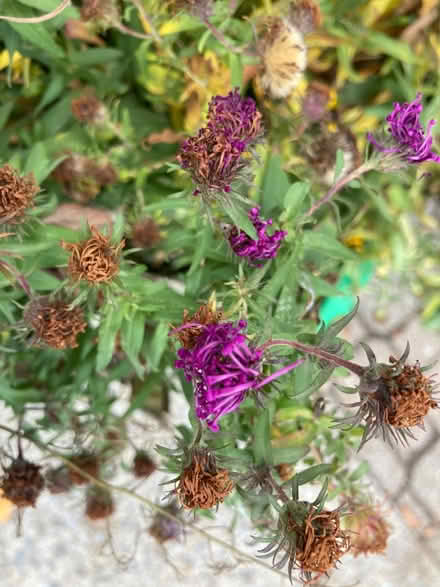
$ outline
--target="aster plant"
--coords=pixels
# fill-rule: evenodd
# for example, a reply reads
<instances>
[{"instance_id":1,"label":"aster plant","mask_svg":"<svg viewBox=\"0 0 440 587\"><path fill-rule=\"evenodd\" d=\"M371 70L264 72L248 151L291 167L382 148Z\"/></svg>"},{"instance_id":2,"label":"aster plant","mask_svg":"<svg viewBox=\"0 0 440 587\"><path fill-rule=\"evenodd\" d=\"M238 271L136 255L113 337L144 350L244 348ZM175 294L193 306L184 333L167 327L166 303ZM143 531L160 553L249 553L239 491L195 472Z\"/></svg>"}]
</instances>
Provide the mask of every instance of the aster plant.
<instances>
[{"instance_id":1,"label":"aster plant","mask_svg":"<svg viewBox=\"0 0 440 587\"><path fill-rule=\"evenodd\" d=\"M6 46L0 54L0 74L5 81L0 108L0 335L1 399L12 416L1 423L0 494L15 508L36 507L35 515L45 516L43 490L53 498L70 492L83 501L85 518L111 526L121 492L155 513L139 539L166 545L188 526L207 536L197 523L230 506L248 516L264 548L248 554L236 543L237 560L249 559L295 581L315 584L347 561L346 554L383 554L392 527L363 484L365 445L376 440L407 446L438 412L435 378L416 359L409 361L409 344L400 358L381 359L364 343L367 361L356 363L346 329L359 309L335 311L335 304L349 302L344 293L356 293L357 272L365 263L376 262L383 274L400 264L417 293L417 279L425 265L434 288L438 288L438 221L425 210L426 184L437 199L435 115L437 71L418 70L420 43L413 43L406 67L392 62L419 20L418 5L385 27L388 13L381 16L381 33L359 34L350 2L320 4L311 0L271 3L195 0L162 3L139 0L89 0L63 4L44 15L37 1L3 2L12 15L0 15ZM350 404L338 404L329 389L344 369L357 377L357 386L336 388L352 397ZM383 103L397 86L415 98L389 106ZM154 452L155 427L170 437ZM424 259L426 226L430 229L430 259ZM315 30L321 41L310 50L307 35ZM429 172L415 182L410 176L423 164ZM170 484L169 494L152 495L156 485ZM398 31L398 44L385 42L389 29ZM181 396L178 426L174 420L176 393ZM13 438L18 439L18 458L8 453ZM126 486L112 481L118 471L125 476ZM329 38L338 39L338 47L321 47ZM421 103L432 118L425 127ZM413 79L423 84L410 93ZM405 169L407 175L381 173ZM439 307L436 297L426 311ZM358 15L370 14L368 3Z\"/></svg>"}]
</instances>

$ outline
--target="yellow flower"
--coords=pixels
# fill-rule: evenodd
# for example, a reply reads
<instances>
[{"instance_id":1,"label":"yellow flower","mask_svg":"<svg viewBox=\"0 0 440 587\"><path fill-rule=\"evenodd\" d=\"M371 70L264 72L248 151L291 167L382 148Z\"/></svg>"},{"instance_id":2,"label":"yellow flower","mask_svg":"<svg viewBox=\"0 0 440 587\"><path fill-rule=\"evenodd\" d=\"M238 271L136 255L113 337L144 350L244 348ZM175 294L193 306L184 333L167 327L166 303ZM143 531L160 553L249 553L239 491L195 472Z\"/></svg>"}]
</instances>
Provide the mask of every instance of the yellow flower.
<instances>
[{"instance_id":1,"label":"yellow flower","mask_svg":"<svg viewBox=\"0 0 440 587\"><path fill-rule=\"evenodd\" d=\"M13 74L12 79L15 81L19 80L22 76L28 75L29 69L31 63L30 59L21 55L18 51L14 51L12 58L12 63L10 58L10 54L8 50L3 50L0 54L0 71L7 68L11 64Z\"/></svg>"}]
</instances>

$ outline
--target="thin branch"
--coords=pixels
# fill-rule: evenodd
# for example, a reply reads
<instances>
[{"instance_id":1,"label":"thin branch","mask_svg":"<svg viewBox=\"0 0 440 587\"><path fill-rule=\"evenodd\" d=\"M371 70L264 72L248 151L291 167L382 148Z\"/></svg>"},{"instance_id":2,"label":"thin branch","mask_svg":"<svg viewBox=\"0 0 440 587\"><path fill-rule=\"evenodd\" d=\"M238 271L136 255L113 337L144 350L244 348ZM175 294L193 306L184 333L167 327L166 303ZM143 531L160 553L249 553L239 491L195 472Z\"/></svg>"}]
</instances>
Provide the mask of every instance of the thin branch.
<instances>
[{"instance_id":1,"label":"thin branch","mask_svg":"<svg viewBox=\"0 0 440 587\"><path fill-rule=\"evenodd\" d=\"M47 21L53 19L71 4L71 0L63 0L59 6L49 13L46 14L39 17L31 17L25 18L21 17L5 16L0 15L0 20L5 20L9 22L22 23L39 23Z\"/></svg>"}]
</instances>

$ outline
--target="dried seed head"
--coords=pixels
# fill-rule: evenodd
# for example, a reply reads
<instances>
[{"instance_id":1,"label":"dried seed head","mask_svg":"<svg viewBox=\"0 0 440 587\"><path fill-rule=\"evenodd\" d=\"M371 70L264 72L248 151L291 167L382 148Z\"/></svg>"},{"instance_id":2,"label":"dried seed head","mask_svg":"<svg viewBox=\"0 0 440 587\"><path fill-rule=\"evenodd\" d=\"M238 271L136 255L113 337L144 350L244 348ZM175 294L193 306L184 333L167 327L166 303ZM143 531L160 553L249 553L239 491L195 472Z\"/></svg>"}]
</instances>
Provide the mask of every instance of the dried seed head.
<instances>
[{"instance_id":1,"label":"dried seed head","mask_svg":"<svg viewBox=\"0 0 440 587\"><path fill-rule=\"evenodd\" d=\"M0 167L0 223L16 224L23 221L26 210L32 206L34 197L39 191L39 189L32 174L20 177L14 169L10 165L6 164Z\"/></svg>"},{"instance_id":2,"label":"dried seed head","mask_svg":"<svg viewBox=\"0 0 440 587\"><path fill-rule=\"evenodd\" d=\"M80 243L65 243L63 240L61 244L65 250L72 252L68 264L68 272L74 281L84 280L93 284L108 283L116 275L119 270L119 255L125 243L124 239L116 246L110 245L110 239L99 232L95 226L91 226L90 229L92 236L86 240Z\"/></svg>"},{"instance_id":3,"label":"dried seed head","mask_svg":"<svg viewBox=\"0 0 440 587\"><path fill-rule=\"evenodd\" d=\"M77 346L77 336L86 330L87 326L82 309L78 307L70 309L69 304L61 298L51 300L49 296L41 296L33 299L28 303L24 310L23 317L25 323L34 330L34 339L37 344L45 344L53 348L60 349L73 348Z\"/></svg>"},{"instance_id":4,"label":"dried seed head","mask_svg":"<svg viewBox=\"0 0 440 587\"><path fill-rule=\"evenodd\" d=\"M216 324L220 322L222 318L222 311L216 311L215 302L211 301L207 304L203 305L191 316L185 308L183 315L183 321L181 326L191 323L204 325L211 324ZM179 341L185 349L191 349L195 346L198 336L202 333L203 327L195 325L183 328L172 333L179 339Z\"/></svg>"},{"instance_id":5,"label":"dried seed head","mask_svg":"<svg viewBox=\"0 0 440 587\"><path fill-rule=\"evenodd\" d=\"M80 13L82 20L87 21L94 20L99 25L104 28L106 28L114 24L119 22L119 10L115 0L84 0L80 10Z\"/></svg>"},{"instance_id":6,"label":"dried seed head","mask_svg":"<svg viewBox=\"0 0 440 587\"><path fill-rule=\"evenodd\" d=\"M68 469L64 465L59 467L50 469L45 473L45 480L47 488L51 494L59 494L68 492L72 486L72 480Z\"/></svg>"},{"instance_id":7,"label":"dried seed head","mask_svg":"<svg viewBox=\"0 0 440 587\"><path fill-rule=\"evenodd\" d=\"M356 557L361 554L383 554L386 549L388 540L390 533L390 527L388 523L385 519L379 507L368 504L356 503L350 503L350 509L352 513L348 514L344 520L344 527L351 531L352 554Z\"/></svg>"},{"instance_id":8,"label":"dried seed head","mask_svg":"<svg viewBox=\"0 0 440 587\"><path fill-rule=\"evenodd\" d=\"M224 469L218 469L215 456L206 449L202 449L197 447L190 452L190 459L189 463L183 470L177 482L175 491L182 505L186 509L192 509L196 508L205 509L209 509L221 503L233 489L234 485L230 479L228 471Z\"/></svg>"},{"instance_id":9,"label":"dried seed head","mask_svg":"<svg viewBox=\"0 0 440 587\"><path fill-rule=\"evenodd\" d=\"M40 472L41 467L19 457L9 467L5 469L3 477L1 481L1 488L5 497L19 508L31 506L35 507L36 501L44 487L44 479Z\"/></svg>"},{"instance_id":10,"label":"dried seed head","mask_svg":"<svg viewBox=\"0 0 440 587\"><path fill-rule=\"evenodd\" d=\"M85 515L91 520L99 520L104 519L112 515L115 509L114 501L111 494L108 490L98 487L94 487L87 490L86 503L86 508Z\"/></svg>"},{"instance_id":11,"label":"dried seed head","mask_svg":"<svg viewBox=\"0 0 440 587\"><path fill-rule=\"evenodd\" d=\"M276 469L280 478L283 482L287 481L292 478L294 474L294 470L293 466L287 463L282 463L278 465L277 464Z\"/></svg>"},{"instance_id":12,"label":"dried seed head","mask_svg":"<svg viewBox=\"0 0 440 587\"><path fill-rule=\"evenodd\" d=\"M148 454L143 451L140 451L136 453L133 464L133 472L136 478L147 478L156 470L156 466L153 460L149 456Z\"/></svg>"},{"instance_id":13,"label":"dried seed head","mask_svg":"<svg viewBox=\"0 0 440 587\"><path fill-rule=\"evenodd\" d=\"M372 438L376 437L381 433L383 439L392 442L407 444L409 438L415 439L412 430L415 426L424 429L424 418L430 410L439 407L439 402L432 397L436 387L433 383L432 377L427 377L422 373L428 367L421 367L418 361L412 366L405 364L410 350L409 343L399 360L390 356L390 364L377 363L375 355L368 345L361 343L369 360L369 366L364 368L358 389L360 401L353 404L348 404L349 407L358 407L358 411L354 416L346 418L340 421L340 425L350 424L350 427L364 425L364 432L359 449Z\"/></svg>"},{"instance_id":14,"label":"dried seed head","mask_svg":"<svg viewBox=\"0 0 440 587\"><path fill-rule=\"evenodd\" d=\"M278 531L273 542L261 551L266 553L262 556L273 556L273 563L278 569L288 563L288 574L292 583L292 574L293 570L299 570L301 580L308 583L315 581L335 567L340 558L350 550L350 536L340 528L340 515L338 510L332 511L326 511L311 503L291 501L286 505L280 515L278 526ZM280 553L281 560L275 560Z\"/></svg>"},{"instance_id":15,"label":"dried seed head","mask_svg":"<svg viewBox=\"0 0 440 587\"><path fill-rule=\"evenodd\" d=\"M100 192L103 187L113 184L117 181L117 174L113 166L107 161L103 161L99 162L77 154L71 154L57 166L52 175L55 180L60 183L65 193L75 200L81 202L86 202L96 197Z\"/></svg>"},{"instance_id":16,"label":"dried seed head","mask_svg":"<svg viewBox=\"0 0 440 587\"><path fill-rule=\"evenodd\" d=\"M322 14L319 5L313 0L295 0L290 7L290 19L293 24L297 26L300 31L305 35L313 31L322 25Z\"/></svg>"},{"instance_id":17,"label":"dried seed head","mask_svg":"<svg viewBox=\"0 0 440 587\"><path fill-rule=\"evenodd\" d=\"M154 220L153 218L146 218L139 220L133 225L130 236L130 239L135 247L149 249L158 243L162 238L158 224Z\"/></svg>"},{"instance_id":18,"label":"dried seed head","mask_svg":"<svg viewBox=\"0 0 440 587\"><path fill-rule=\"evenodd\" d=\"M72 463L86 473L93 477L98 478L99 474L99 462L97 456L89 453L83 453L71 458ZM69 469L70 478L73 484L78 485L84 485L90 483L89 479L76 470Z\"/></svg>"},{"instance_id":19,"label":"dried seed head","mask_svg":"<svg viewBox=\"0 0 440 587\"><path fill-rule=\"evenodd\" d=\"M79 122L93 124L97 124L101 123L106 119L107 111L103 103L92 94L85 94L73 100L72 101L71 106L73 115Z\"/></svg>"},{"instance_id":20,"label":"dried seed head","mask_svg":"<svg viewBox=\"0 0 440 587\"><path fill-rule=\"evenodd\" d=\"M258 45L264 68L264 73L262 77L262 83L274 98L285 98L299 85L307 63L307 54L302 31L285 20L277 18L269 20L266 24L266 32Z\"/></svg>"},{"instance_id":21,"label":"dried seed head","mask_svg":"<svg viewBox=\"0 0 440 587\"><path fill-rule=\"evenodd\" d=\"M150 535L152 536L161 544L171 539L176 539L180 537L183 532L183 527L181 523L160 513L155 513L152 524L148 530ZM179 510L176 504L173 502L162 508L167 512L177 517L179 513Z\"/></svg>"}]
</instances>

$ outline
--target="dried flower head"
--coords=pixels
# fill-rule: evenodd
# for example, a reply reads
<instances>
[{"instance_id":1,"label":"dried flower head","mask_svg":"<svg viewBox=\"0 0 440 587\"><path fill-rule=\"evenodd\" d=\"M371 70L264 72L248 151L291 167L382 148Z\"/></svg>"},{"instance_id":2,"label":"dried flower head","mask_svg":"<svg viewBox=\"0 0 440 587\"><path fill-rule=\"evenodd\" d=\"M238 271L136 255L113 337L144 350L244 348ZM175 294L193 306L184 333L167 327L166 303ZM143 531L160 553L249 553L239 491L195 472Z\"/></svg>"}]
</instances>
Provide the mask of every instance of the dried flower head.
<instances>
[{"instance_id":1,"label":"dried flower head","mask_svg":"<svg viewBox=\"0 0 440 587\"><path fill-rule=\"evenodd\" d=\"M287 562L289 579L293 582L292 572L299 569L299 576L302 581L309 583L315 581L335 567L341 557L350 550L350 536L340 528L340 510L327 511L314 503L298 501L291 501L284 506L280 514L277 531L272 542L261 551L264 557L272 557L275 568L282 568Z\"/></svg>"},{"instance_id":2,"label":"dried flower head","mask_svg":"<svg viewBox=\"0 0 440 587\"><path fill-rule=\"evenodd\" d=\"M162 237L159 226L158 225L153 218L144 218L137 221L133 226L130 235L130 239L135 247L144 248L148 249L158 244Z\"/></svg>"},{"instance_id":3,"label":"dried flower head","mask_svg":"<svg viewBox=\"0 0 440 587\"><path fill-rule=\"evenodd\" d=\"M140 478L147 478L156 470L156 466L154 462L151 458L146 452L142 451L138 451L135 456L132 469L135 477Z\"/></svg>"},{"instance_id":4,"label":"dried flower head","mask_svg":"<svg viewBox=\"0 0 440 587\"><path fill-rule=\"evenodd\" d=\"M254 101L250 98L242 98L237 90L233 90L226 96L217 96L212 99L209 105L207 126L202 128L195 137L190 137L182 143L177 159L182 168L190 173L196 188L195 195L200 194L209 200L217 194L227 193L231 192L231 184L248 164L248 160L242 156L258 139L262 134L261 115L257 110Z\"/></svg>"},{"instance_id":5,"label":"dried flower head","mask_svg":"<svg viewBox=\"0 0 440 587\"><path fill-rule=\"evenodd\" d=\"M97 124L102 123L105 119L107 114L107 110L101 101L97 97L92 94L85 94L73 100L72 101L71 106L73 115L79 122L91 124Z\"/></svg>"},{"instance_id":6,"label":"dried flower head","mask_svg":"<svg viewBox=\"0 0 440 587\"><path fill-rule=\"evenodd\" d=\"M96 455L89 453L82 453L71 458L72 463L86 473L93 477L98 478L99 474L99 461ZM69 469L70 478L73 484L78 485L84 485L90 483L89 479L76 470Z\"/></svg>"},{"instance_id":7,"label":"dried flower head","mask_svg":"<svg viewBox=\"0 0 440 587\"><path fill-rule=\"evenodd\" d=\"M40 296L32 299L27 305L24 310L23 317L25 323L34 330L34 339L37 344L45 344L53 348L60 349L73 348L77 346L77 336L86 330L87 326L82 309L78 307L70 308L70 304L60 298L51 299L49 296Z\"/></svg>"},{"instance_id":8,"label":"dried flower head","mask_svg":"<svg viewBox=\"0 0 440 587\"><path fill-rule=\"evenodd\" d=\"M344 527L351 531L351 541L352 547L351 551L355 557L361 554L383 554L386 549L388 540L390 533L390 526L384 517L379 507L366 503L349 502L351 512L344 519Z\"/></svg>"},{"instance_id":9,"label":"dried flower head","mask_svg":"<svg viewBox=\"0 0 440 587\"><path fill-rule=\"evenodd\" d=\"M161 544L171 539L177 539L183 534L183 525L176 520L161 513L156 513L153 519L153 521L148 531L151 536L152 536ZM163 508L164 511L169 513L176 517L179 515L179 509L174 501Z\"/></svg>"},{"instance_id":10,"label":"dried flower head","mask_svg":"<svg viewBox=\"0 0 440 587\"><path fill-rule=\"evenodd\" d=\"M30 506L35 507L36 501L44 487L44 479L40 472L41 466L34 464L19 457L7 468L4 471L0 486L3 492L5 498L6 498L20 508Z\"/></svg>"},{"instance_id":11,"label":"dried flower head","mask_svg":"<svg viewBox=\"0 0 440 587\"><path fill-rule=\"evenodd\" d=\"M424 429L424 418L430 410L439 407L439 402L433 399L432 395L435 391L432 378L424 376L423 372L430 367L423 367L417 362L412 366L405 364L408 356L410 348L408 344L400 359L390 358L390 364L377 363L374 353L366 344L362 344L369 360L369 367L365 367L358 390L361 401L347 405L351 407L358 407L358 411L354 416L338 421L342 425L348 424L352 426L364 425L364 432L359 449L368 441L381 433L384 440L408 444L408 438L415 438L411 429L417 427Z\"/></svg>"},{"instance_id":12,"label":"dried flower head","mask_svg":"<svg viewBox=\"0 0 440 587\"><path fill-rule=\"evenodd\" d=\"M283 239L287 236L287 231L275 231L273 235L269 236L266 232L268 226L272 225L272 219L266 220L262 220L259 216L260 207L254 207L250 210L248 215L257 232L258 240L254 240L248 235L236 227L234 227L229 231L228 238L229 243L234 253L238 256L247 258L250 264L255 267L262 267L262 262L275 257Z\"/></svg>"},{"instance_id":13,"label":"dried flower head","mask_svg":"<svg viewBox=\"0 0 440 587\"><path fill-rule=\"evenodd\" d=\"M86 497L86 506L85 515L91 520L95 521L107 518L114 513L115 507L111 493L106 489L99 487L92 487L88 489Z\"/></svg>"},{"instance_id":14,"label":"dried flower head","mask_svg":"<svg viewBox=\"0 0 440 587\"><path fill-rule=\"evenodd\" d=\"M300 84L307 62L307 54L303 34L298 28L286 20L278 18L267 21L266 32L259 44L259 51L261 55L264 71L262 78L263 87L267 88L274 98L285 98Z\"/></svg>"},{"instance_id":15,"label":"dried flower head","mask_svg":"<svg viewBox=\"0 0 440 587\"><path fill-rule=\"evenodd\" d=\"M83 0L83 1L80 11L81 19L87 21L94 20L99 25L105 28L119 22L119 11L116 0Z\"/></svg>"},{"instance_id":16,"label":"dried flower head","mask_svg":"<svg viewBox=\"0 0 440 587\"><path fill-rule=\"evenodd\" d=\"M80 243L65 243L63 240L61 244L65 250L72 252L68 264L68 272L74 281L85 280L93 284L108 283L119 272L119 255L125 243L124 239L116 246L110 245L110 239L99 232L95 226L90 226L91 237Z\"/></svg>"},{"instance_id":17,"label":"dried flower head","mask_svg":"<svg viewBox=\"0 0 440 587\"><path fill-rule=\"evenodd\" d=\"M200 325L216 324L222 319L222 311L216 311L215 301L211 301L201 307L191 316L186 308L183 313L183 320L182 325L186 328L174 330L172 334L177 337L184 348L190 350L195 346L198 336L202 333L203 327Z\"/></svg>"},{"instance_id":18,"label":"dried flower head","mask_svg":"<svg viewBox=\"0 0 440 587\"><path fill-rule=\"evenodd\" d=\"M290 21L305 35L306 35L322 25L322 16L319 4L318 4L313 0L295 0L291 3L290 10Z\"/></svg>"},{"instance_id":19,"label":"dried flower head","mask_svg":"<svg viewBox=\"0 0 440 587\"><path fill-rule=\"evenodd\" d=\"M59 494L68 492L72 486L72 480L68 468L64 466L61 466L56 468L52 468L46 471L45 476L45 483L47 488L51 494Z\"/></svg>"},{"instance_id":20,"label":"dried flower head","mask_svg":"<svg viewBox=\"0 0 440 587\"><path fill-rule=\"evenodd\" d=\"M100 162L78 154L72 154L67 157L57 166L52 175L57 182L61 184L64 192L75 200L81 202L86 202L96 197L100 192L103 187L113 184L117 181L117 175L113 166L107 161Z\"/></svg>"},{"instance_id":21,"label":"dried flower head","mask_svg":"<svg viewBox=\"0 0 440 587\"><path fill-rule=\"evenodd\" d=\"M175 363L176 368L183 368L187 381L193 381L195 393L195 409L197 417L206 421L209 428L214 431L219 431L218 421L220 417L237 409L245 398L247 393L253 392L255 396L259 389L276 378L299 366L303 362L303 358L280 369L273 374L266 377L263 374L263 348L257 348L249 345L247 337L242 331L247 327L247 321L241 320L236 324L229 322L204 324L189 322L171 332L178 332L189 328L200 327L201 331L191 348L179 348L178 359Z\"/></svg>"},{"instance_id":22,"label":"dried flower head","mask_svg":"<svg viewBox=\"0 0 440 587\"><path fill-rule=\"evenodd\" d=\"M313 81L308 87L302 102L302 113L307 120L311 122L317 122L325 118L328 113L328 109L333 97L332 94L332 89L327 85L317 81Z\"/></svg>"},{"instance_id":23,"label":"dried flower head","mask_svg":"<svg viewBox=\"0 0 440 587\"><path fill-rule=\"evenodd\" d=\"M217 463L215 455L206 449L195 447L189 453L188 463L184 468L177 481L175 491L182 505L186 509L192 509L196 508L205 509L209 509L221 503L231 492L234 486L226 469L219 469Z\"/></svg>"},{"instance_id":24,"label":"dried flower head","mask_svg":"<svg viewBox=\"0 0 440 587\"><path fill-rule=\"evenodd\" d=\"M400 167L406 163L415 164L430 161L440 163L440 155L435 154L432 150L432 141L431 129L435 124L436 120L430 120L425 133L420 121L420 116L423 109L421 102L422 94L418 93L415 100L409 103L394 103L394 110L385 118L388 123L387 134L380 136L368 132L367 137L374 147L384 155L383 167L391 169Z\"/></svg>"},{"instance_id":25,"label":"dried flower head","mask_svg":"<svg viewBox=\"0 0 440 587\"><path fill-rule=\"evenodd\" d=\"M24 219L25 213L33 204L34 196L38 193L39 189L32 174L20 177L11 165L5 164L0 169L0 223L14 224L19 223Z\"/></svg>"}]
</instances>

